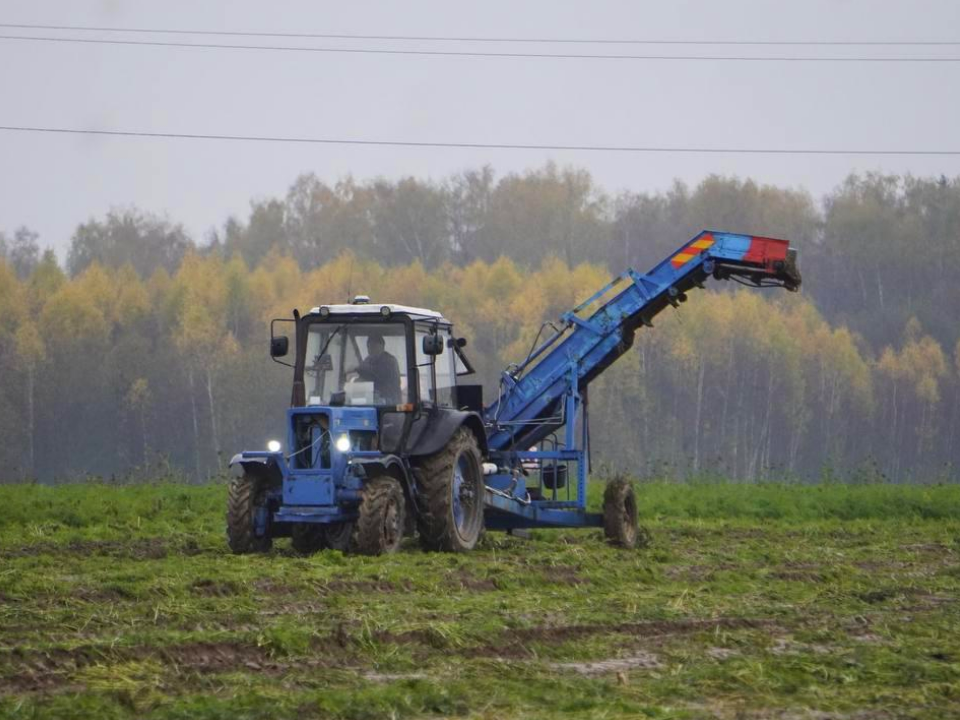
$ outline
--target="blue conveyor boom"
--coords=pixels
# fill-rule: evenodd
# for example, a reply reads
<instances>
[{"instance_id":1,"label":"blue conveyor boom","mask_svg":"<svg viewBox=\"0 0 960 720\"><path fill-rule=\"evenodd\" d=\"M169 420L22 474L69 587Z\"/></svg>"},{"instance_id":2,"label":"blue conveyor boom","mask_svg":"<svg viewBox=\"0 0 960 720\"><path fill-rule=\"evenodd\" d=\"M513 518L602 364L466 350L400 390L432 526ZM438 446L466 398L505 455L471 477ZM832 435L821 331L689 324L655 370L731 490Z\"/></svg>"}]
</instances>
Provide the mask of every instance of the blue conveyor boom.
<instances>
[{"instance_id":1,"label":"blue conveyor boom","mask_svg":"<svg viewBox=\"0 0 960 720\"><path fill-rule=\"evenodd\" d=\"M490 451L525 450L547 438L566 423L564 398L571 394L584 395L588 384L631 347L635 332L640 326L652 326L652 319L667 306L677 306L686 300L688 290L702 286L707 278L730 279L756 287L776 286L796 291L801 281L796 262L796 253L786 240L704 230L645 275L629 269L576 308L564 314L550 337L534 348L523 363L510 367L502 373L499 398L483 410Z\"/></svg>"}]
</instances>

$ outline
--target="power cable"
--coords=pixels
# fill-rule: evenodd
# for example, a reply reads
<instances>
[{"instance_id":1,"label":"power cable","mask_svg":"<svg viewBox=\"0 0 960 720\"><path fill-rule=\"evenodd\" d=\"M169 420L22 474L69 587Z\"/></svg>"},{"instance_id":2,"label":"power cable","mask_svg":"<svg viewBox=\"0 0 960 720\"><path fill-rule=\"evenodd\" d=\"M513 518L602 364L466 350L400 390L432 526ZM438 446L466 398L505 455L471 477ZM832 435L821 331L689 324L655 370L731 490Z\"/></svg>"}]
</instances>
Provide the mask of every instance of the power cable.
<instances>
[{"instance_id":1,"label":"power cable","mask_svg":"<svg viewBox=\"0 0 960 720\"><path fill-rule=\"evenodd\" d=\"M549 53L499 52L382 49L370 48L342 48L295 46L277 46L201 43L192 43L164 41L118 40L41 36L0 35L0 40L123 46L141 46L179 48L305 52L336 54L367 54L401 56L510 58L561 59L629 60L638 61L789 62L890 63L960 63L960 57L845 57L841 56L825 57L781 56L717 56L635 55Z\"/></svg>"},{"instance_id":2,"label":"power cable","mask_svg":"<svg viewBox=\"0 0 960 720\"><path fill-rule=\"evenodd\" d=\"M503 37L465 36L381 35L355 34L233 31L157 28L109 27L59 25L0 23L0 28L16 29L97 32L111 32L137 34L159 34L246 37L295 38L352 40L500 43L657 45L767 46L889 46L894 47L917 46L960 46L960 41L942 41L930 40L908 41L899 40L889 41L842 40L834 41L822 41L800 40L796 41L752 40L660 40L648 39L581 38Z\"/></svg>"},{"instance_id":3,"label":"power cable","mask_svg":"<svg viewBox=\"0 0 960 720\"><path fill-rule=\"evenodd\" d=\"M789 155L921 156L960 156L960 150L878 149L829 149L777 148L743 148L589 145L456 142L378 140L277 136L209 134L105 130L28 126L0 126L0 131L120 137L155 138L307 144L432 148L447 148L509 150L531 150L648 153L721 154Z\"/></svg>"}]
</instances>

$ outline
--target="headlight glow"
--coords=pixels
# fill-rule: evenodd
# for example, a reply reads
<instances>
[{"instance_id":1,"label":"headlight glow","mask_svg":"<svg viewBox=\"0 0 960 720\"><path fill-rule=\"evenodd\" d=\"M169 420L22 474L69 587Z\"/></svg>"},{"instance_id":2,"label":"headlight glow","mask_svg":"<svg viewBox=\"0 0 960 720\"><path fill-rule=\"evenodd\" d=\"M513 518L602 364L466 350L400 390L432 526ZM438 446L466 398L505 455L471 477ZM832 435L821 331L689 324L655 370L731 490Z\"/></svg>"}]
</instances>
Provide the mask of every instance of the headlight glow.
<instances>
[{"instance_id":1,"label":"headlight glow","mask_svg":"<svg viewBox=\"0 0 960 720\"><path fill-rule=\"evenodd\" d=\"M276 440L270 440L267 444L268 451L273 452L279 452L282 446L280 442Z\"/></svg>"},{"instance_id":2,"label":"headlight glow","mask_svg":"<svg viewBox=\"0 0 960 720\"><path fill-rule=\"evenodd\" d=\"M348 452L351 448L351 444L350 440L349 435L343 433L336 441L336 449L340 452Z\"/></svg>"}]
</instances>

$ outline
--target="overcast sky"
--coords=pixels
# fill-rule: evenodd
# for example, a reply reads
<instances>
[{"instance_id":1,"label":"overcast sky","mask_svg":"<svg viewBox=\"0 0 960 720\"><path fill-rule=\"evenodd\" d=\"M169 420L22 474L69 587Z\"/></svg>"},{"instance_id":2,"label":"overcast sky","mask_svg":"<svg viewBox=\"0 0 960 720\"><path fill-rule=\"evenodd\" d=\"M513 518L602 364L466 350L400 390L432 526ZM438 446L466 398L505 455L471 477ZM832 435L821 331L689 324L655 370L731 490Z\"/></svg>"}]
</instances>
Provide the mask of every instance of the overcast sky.
<instances>
[{"instance_id":1,"label":"overcast sky","mask_svg":"<svg viewBox=\"0 0 960 720\"><path fill-rule=\"evenodd\" d=\"M0 40L0 124L188 133L496 143L730 147L960 149L960 63L761 63L395 56L69 44ZM733 174L773 184L806 187L818 198L856 169L927 175L960 175L960 157L854 157L637 154L263 144L190 140L110 138L0 132L0 231L27 224L63 257L76 224L130 204L183 222L198 242L231 214L245 215L251 199L282 195L298 174L312 171L323 179L414 176L436 178L489 162L499 174L539 166L549 159L586 168L606 190L655 191L678 178L694 184L709 173ZM1 0L0 22L244 31L569 38L720 40L960 40L960 2L859 0L592 2L448 2L308 2L93 0ZM906 48L761 48L533 45L140 36L165 41L501 51L657 54L869 55L960 56L960 47ZM113 34L0 29L0 34L122 38Z\"/></svg>"}]
</instances>

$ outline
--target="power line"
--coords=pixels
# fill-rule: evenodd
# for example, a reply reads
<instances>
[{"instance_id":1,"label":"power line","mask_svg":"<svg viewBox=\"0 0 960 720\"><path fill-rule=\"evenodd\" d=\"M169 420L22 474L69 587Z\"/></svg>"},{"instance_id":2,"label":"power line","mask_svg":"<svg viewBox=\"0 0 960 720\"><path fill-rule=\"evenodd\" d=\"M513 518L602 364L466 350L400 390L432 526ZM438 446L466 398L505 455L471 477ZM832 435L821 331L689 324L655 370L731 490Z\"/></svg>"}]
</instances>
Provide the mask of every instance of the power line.
<instances>
[{"instance_id":1,"label":"power line","mask_svg":"<svg viewBox=\"0 0 960 720\"><path fill-rule=\"evenodd\" d=\"M507 37L395 35L375 35L353 34L238 31L84 26L0 23L0 28L14 29L155 34L285 38L300 38L354 40L499 43L658 45L766 46L960 46L960 41L936 41L930 40L908 41L871 41L857 40L823 41L800 40L795 41L753 40L685 40L673 39L663 40L647 39Z\"/></svg>"},{"instance_id":2,"label":"power line","mask_svg":"<svg viewBox=\"0 0 960 720\"><path fill-rule=\"evenodd\" d=\"M637 55L546 53L418 50L292 46L276 46L202 43L191 43L168 41L118 40L40 36L0 35L0 40L10 40L126 46L140 46L211 49L276 51L346 54L359 54L461 57L563 59L630 60L641 61L722 61L749 62L831 62L848 63L852 62L881 63L960 63L960 57L845 57L761 56L717 56Z\"/></svg>"},{"instance_id":3,"label":"power line","mask_svg":"<svg viewBox=\"0 0 960 720\"><path fill-rule=\"evenodd\" d=\"M748 148L621 146L458 142L378 140L277 136L153 132L25 126L0 126L0 131L123 137L229 141L338 145L411 147L418 148L447 148L509 150L535 150L645 153L722 154L789 155L922 156L960 156L960 150L823 149L783 148Z\"/></svg>"}]
</instances>

